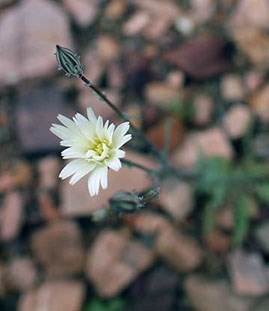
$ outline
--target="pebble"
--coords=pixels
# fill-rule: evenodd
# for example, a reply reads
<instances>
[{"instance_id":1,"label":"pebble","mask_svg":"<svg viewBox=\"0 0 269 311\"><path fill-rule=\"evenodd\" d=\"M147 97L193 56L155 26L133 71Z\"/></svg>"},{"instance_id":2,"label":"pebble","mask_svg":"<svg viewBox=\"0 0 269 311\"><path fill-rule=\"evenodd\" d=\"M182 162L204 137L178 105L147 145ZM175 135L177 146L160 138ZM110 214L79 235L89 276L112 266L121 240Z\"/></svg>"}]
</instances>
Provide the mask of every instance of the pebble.
<instances>
[{"instance_id":1,"label":"pebble","mask_svg":"<svg viewBox=\"0 0 269 311\"><path fill-rule=\"evenodd\" d=\"M44 157L38 161L37 166L38 166L39 180L39 188L44 189L52 189L56 187L58 183L58 177L60 170L60 163L59 159L54 156L46 156L48 157Z\"/></svg>"},{"instance_id":2,"label":"pebble","mask_svg":"<svg viewBox=\"0 0 269 311\"><path fill-rule=\"evenodd\" d=\"M15 84L25 79L29 79L45 77L54 72L56 73L57 67L54 54L56 44L63 46L71 47L72 46L67 17L59 5L55 2L44 0L25 0L19 2L16 6L12 7L4 12L3 16L1 16L0 25L1 30L0 37L0 86L11 85Z\"/></svg>"},{"instance_id":3,"label":"pebble","mask_svg":"<svg viewBox=\"0 0 269 311\"><path fill-rule=\"evenodd\" d=\"M255 297L267 294L269 293L269 277L266 271L266 267L262 259L261 255L257 253L247 254L240 250L235 250L228 258L227 265L228 269L232 282L234 290L238 295L249 296Z\"/></svg>"},{"instance_id":4,"label":"pebble","mask_svg":"<svg viewBox=\"0 0 269 311\"><path fill-rule=\"evenodd\" d=\"M67 276L81 272L83 268L84 254L81 238L81 234L79 228L74 222L68 221L58 221L44 227L33 233L31 240L31 246L34 255L44 268L49 276Z\"/></svg>"},{"instance_id":5,"label":"pebble","mask_svg":"<svg viewBox=\"0 0 269 311\"><path fill-rule=\"evenodd\" d=\"M233 139L237 139L243 136L246 132L250 123L251 119L251 114L249 109L246 105L238 104L234 106L226 113L226 114L223 119L223 125L227 132L229 136Z\"/></svg>"},{"instance_id":6,"label":"pebble","mask_svg":"<svg viewBox=\"0 0 269 311\"><path fill-rule=\"evenodd\" d=\"M236 29L232 35L236 44L238 48L249 60L257 69L264 70L269 68L269 37L267 33L253 28L248 29L242 28L244 29Z\"/></svg>"},{"instance_id":7,"label":"pebble","mask_svg":"<svg viewBox=\"0 0 269 311\"><path fill-rule=\"evenodd\" d=\"M160 201L162 208L170 214L175 222L179 223L187 218L188 215L192 212L194 205L194 201L192 188L189 183L184 182L180 182L171 180L166 180L163 184L161 188L160 197Z\"/></svg>"},{"instance_id":8,"label":"pebble","mask_svg":"<svg viewBox=\"0 0 269 311\"><path fill-rule=\"evenodd\" d=\"M16 130L21 150L24 154L31 155L38 155L61 150L62 148L59 143L59 138L50 132L49 129L53 123L59 124L57 117L58 113L72 118L76 112L72 106L67 104L68 103L62 90L54 83L52 84L33 86L25 88L20 94L16 106L15 112Z\"/></svg>"},{"instance_id":9,"label":"pebble","mask_svg":"<svg viewBox=\"0 0 269 311\"><path fill-rule=\"evenodd\" d=\"M208 95L204 94L202 94L195 97L193 104L194 110L193 121L196 125L201 126L207 125L211 120L214 112L214 102L212 97Z\"/></svg>"},{"instance_id":10,"label":"pebble","mask_svg":"<svg viewBox=\"0 0 269 311\"><path fill-rule=\"evenodd\" d=\"M27 292L20 298L18 307L18 311L39 311L43 310L58 311L80 311L81 309L85 292L84 284L82 282L70 280L58 280L54 281L47 281L41 284L41 286L37 288Z\"/></svg>"},{"instance_id":11,"label":"pebble","mask_svg":"<svg viewBox=\"0 0 269 311\"><path fill-rule=\"evenodd\" d=\"M180 272L188 272L193 270L199 267L202 261L203 257L203 253L197 241L188 236L181 233L177 230L171 226L161 232L156 238L155 247L157 253L167 264L172 266L175 269Z\"/></svg>"},{"instance_id":12,"label":"pebble","mask_svg":"<svg viewBox=\"0 0 269 311\"><path fill-rule=\"evenodd\" d=\"M67 11L71 13L75 20L80 26L85 27L91 25L95 20L97 16L98 12L98 1L94 0L89 1L85 0L76 0L75 2L71 0L64 0L63 3L67 10Z\"/></svg>"},{"instance_id":13,"label":"pebble","mask_svg":"<svg viewBox=\"0 0 269 311\"><path fill-rule=\"evenodd\" d=\"M224 76L221 81L221 88L222 94L225 100L230 101L238 101L243 99L244 97L245 92L242 80L238 75L233 74L229 74Z\"/></svg>"},{"instance_id":14,"label":"pebble","mask_svg":"<svg viewBox=\"0 0 269 311\"><path fill-rule=\"evenodd\" d=\"M269 17L268 13L269 9L269 4L267 0L239 0L233 13L230 21L231 27L236 28L252 28L269 29Z\"/></svg>"},{"instance_id":15,"label":"pebble","mask_svg":"<svg viewBox=\"0 0 269 311\"><path fill-rule=\"evenodd\" d=\"M149 268L152 263L154 258L152 250L148 249L139 242L130 238L122 232L107 230L99 234L95 240L94 244L88 252L86 263L86 273L89 279L93 284L96 290L101 297L109 298L119 294L122 290L128 286L132 281L136 279L139 274Z\"/></svg>"},{"instance_id":16,"label":"pebble","mask_svg":"<svg viewBox=\"0 0 269 311\"><path fill-rule=\"evenodd\" d=\"M249 308L252 301L250 299L234 295L230 289L230 287L227 281L223 279L210 279L202 275L198 274L190 275L185 279L184 286L191 305L198 311L242 311L251 310Z\"/></svg>"},{"instance_id":17,"label":"pebble","mask_svg":"<svg viewBox=\"0 0 269 311\"><path fill-rule=\"evenodd\" d=\"M269 84L267 84L255 94L251 97L249 102L251 107L253 110L258 116L262 122L267 123L269 122Z\"/></svg>"},{"instance_id":18,"label":"pebble","mask_svg":"<svg viewBox=\"0 0 269 311\"><path fill-rule=\"evenodd\" d=\"M32 259L28 257L21 257L19 258L14 258L8 265L6 271L6 277L9 288L17 290L23 292L32 288L36 285L38 276L37 273L37 269Z\"/></svg>"},{"instance_id":19,"label":"pebble","mask_svg":"<svg viewBox=\"0 0 269 311\"><path fill-rule=\"evenodd\" d=\"M172 156L173 162L177 165L189 169L193 167L198 159L201 152L204 156L211 157L220 156L228 159L232 159L233 155L233 150L229 141L222 128L214 127L209 129L197 132L192 133L186 136L186 138L182 145L176 150Z\"/></svg>"},{"instance_id":20,"label":"pebble","mask_svg":"<svg viewBox=\"0 0 269 311\"><path fill-rule=\"evenodd\" d=\"M23 212L24 202L23 197L21 193L16 191L13 191L6 194L3 201L1 210L0 229L0 237L3 242L7 242L15 239L18 235L22 225L23 221Z\"/></svg>"},{"instance_id":21,"label":"pebble","mask_svg":"<svg viewBox=\"0 0 269 311\"><path fill-rule=\"evenodd\" d=\"M166 108L170 104L179 100L180 96L179 89L172 86L168 83L164 82L150 82L152 83L148 83L145 89L145 94L147 101L158 106Z\"/></svg>"}]
</instances>

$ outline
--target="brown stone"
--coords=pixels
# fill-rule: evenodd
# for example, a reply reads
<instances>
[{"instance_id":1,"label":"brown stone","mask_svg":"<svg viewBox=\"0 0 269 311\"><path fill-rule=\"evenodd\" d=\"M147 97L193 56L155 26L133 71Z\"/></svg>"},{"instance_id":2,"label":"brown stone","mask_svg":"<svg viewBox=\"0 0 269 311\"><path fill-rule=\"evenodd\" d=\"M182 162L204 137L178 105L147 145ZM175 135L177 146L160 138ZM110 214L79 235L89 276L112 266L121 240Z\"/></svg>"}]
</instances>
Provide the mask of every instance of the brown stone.
<instances>
[{"instance_id":1,"label":"brown stone","mask_svg":"<svg viewBox=\"0 0 269 311\"><path fill-rule=\"evenodd\" d=\"M257 253L249 254L244 254L241 250L237 250L230 254L227 264L234 290L238 295L252 296L254 297L264 295L269 293L269 277L266 271L266 267L262 260L261 255Z\"/></svg>"},{"instance_id":2,"label":"brown stone","mask_svg":"<svg viewBox=\"0 0 269 311\"><path fill-rule=\"evenodd\" d=\"M151 185L151 181L145 172L136 168L123 167L117 172L110 170L108 176L108 189L104 190L101 189L98 196L91 197L89 194L87 184L87 178L83 179L73 186L68 183L68 181L64 181L61 186L62 203L60 207L62 214L70 216L79 215L91 215L96 211L103 208L104 206L108 206L108 201L111 196L117 192L122 191L131 191L135 190L139 192L145 189ZM155 165L152 161L129 151L127 151L126 158L152 169Z\"/></svg>"},{"instance_id":3,"label":"brown stone","mask_svg":"<svg viewBox=\"0 0 269 311\"><path fill-rule=\"evenodd\" d=\"M125 220L130 226L132 228L136 231L143 233L143 234L156 235L166 230L170 227L170 223L167 219L160 215L147 212L141 212L137 214L127 218L125 218Z\"/></svg>"},{"instance_id":4,"label":"brown stone","mask_svg":"<svg viewBox=\"0 0 269 311\"><path fill-rule=\"evenodd\" d=\"M243 297L235 296L231 291L228 283L226 280L220 279L211 280L201 275L191 275L186 278L185 283L185 289L190 302L194 309L198 311L243 311L250 310L249 307L252 300Z\"/></svg>"},{"instance_id":5,"label":"brown stone","mask_svg":"<svg viewBox=\"0 0 269 311\"><path fill-rule=\"evenodd\" d=\"M6 270L6 277L9 288L21 291L25 291L34 287L37 281L37 273L36 268L32 259L25 257L21 257L23 258L17 258L12 260L12 261L8 266Z\"/></svg>"},{"instance_id":6,"label":"brown stone","mask_svg":"<svg viewBox=\"0 0 269 311\"><path fill-rule=\"evenodd\" d=\"M196 269L200 265L203 258L203 254L201 248L195 240L188 236L184 235L171 226L160 233L156 238L156 242L155 247L157 253L161 258L175 269L181 272L185 272L190 271Z\"/></svg>"},{"instance_id":7,"label":"brown stone","mask_svg":"<svg viewBox=\"0 0 269 311\"><path fill-rule=\"evenodd\" d=\"M253 28L244 28L242 29L237 29L233 34L234 39L236 44L241 52L246 55L249 60L258 68L263 70L269 68L269 35L265 32L259 31Z\"/></svg>"},{"instance_id":8,"label":"brown stone","mask_svg":"<svg viewBox=\"0 0 269 311\"><path fill-rule=\"evenodd\" d=\"M170 63L177 65L184 72L191 77L195 79L202 80L210 78L225 72L229 69L230 63L226 52L227 46L227 42L223 38L219 38L206 36L201 36L203 37L198 37L191 42L180 46L179 48L169 51L165 53L164 58Z\"/></svg>"},{"instance_id":9,"label":"brown stone","mask_svg":"<svg viewBox=\"0 0 269 311\"><path fill-rule=\"evenodd\" d=\"M264 81L264 74L261 72L256 70L252 70L252 71L247 72L244 77L244 82L248 91L250 92L254 92L258 90L258 89L262 84Z\"/></svg>"},{"instance_id":10,"label":"brown stone","mask_svg":"<svg viewBox=\"0 0 269 311\"><path fill-rule=\"evenodd\" d=\"M230 22L232 28L241 28L248 27L252 28L269 29L269 17L268 13L269 9L269 4L267 0L240 0L237 4L236 9L235 9Z\"/></svg>"},{"instance_id":11,"label":"brown stone","mask_svg":"<svg viewBox=\"0 0 269 311\"><path fill-rule=\"evenodd\" d=\"M240 77L234 74L230 74L224 76L221 81L221 88L222 94L225 100L231 101L235 101L242 100L245 92L242 80Z\"/></svg>"},{"instance_id":12,"label":"brown stone","mask_svg":"<svg viewBox=\"0 0 269 311\"><path fill-rule=\"evenodd\" d=\"M183 138L184 129L183 128L183 122L179 118L173 117L168 117L170 122L171 126L169 134L170 134L169 139L169 146L168 151L172 152L176 148L179 146ZM147 133L147 136L151 142L155 143L154 144L159 150L163 150L165 146L166 141L165 140L165 135L167 123L168 119L164 119L154 126L151 127Z\"/></svg>"},{"instance_id":13,"label":"brown stone","mask_svg":"<svg viewBox=\"0 0 269 311\"><path fill-rule=\"evenodd\" d=\"M147 84L145 91L145 95L148 101L156 105L167 109L168 104L170 104L174 102L179 100L180 96L178 88L171 86L171 84L164 82L154 82Z\"/></svg>"},{"instance_id":14,"label":"brown stone","mask_svg":"<svg viewBox=\"0 0 269 311\"><path fill-rule=\"evenodd\" d=\"M58 158L52 156L48 156L38 161L39 184L40 189L51 189L55 188L58 182L58 177L60 170L60 162Z\"/></svg>"},{"instance_id":15,"label":"brown stone","mask_svg":"<svg viewBox=\"0 0 269 311\"><path fill-rule=\"evenodd\" d=\"M217 4L214 0L192 0L190 1L191 5L191 11L196 21L201 22L199 23L205 22L211 18L216 10Z\"/></svg>"},{"instance_id":16,"label":"brown stone","mask_svg":"<svg viewBox=\"0 0 269 311\"><path fill-rule=\"evenodd\" d=\"M174 220L178 223L185 219L189 215L193 208L193 192L191 187L188 183L168 180L163 183L161 188L160 197L160 202L164 210L165 210L172 216Z\"/></svg>"},{"instance_id":17,"label":"brown stone","mask_svg":"<svg viewBox=\"0 0 269 311\"><path fill-rule=\"evenodd\" d=\"M120 18L122 16L126 9L127 5L127 1L125 0L114 0L109 2L105 9L105 13L104 11L105 16L109 18L110 19L116 20Z\"/></svg>"},{"instance_id":18,"label":"brown stone","mask_svg":"<svg viewBox=\"0 0 269 311\"><path fill-rule=\"evenodd\" d=\"M189 134L179 149L175 151L172 157L174 163L183 167L187 169L192 168L195 164L200 154L203 154L204 156L211 157L219 156L230 160L233 156L233 150L230 143L227 138L224 131L220 128L217 127Z\"/></svg>"},{"instance_id":19,"label":"brown stone","mask_svg":"<svg viewBox=\"0 0 269 311\"><path fill-rule=\"evenodd\" d=\"M238 105L233 106L226 114L223 119L223 124L226 131L231 138L236 139L242 137L246 132L250 123L251 119L251 114L249 109L247 106L240 104L236 104Z\"/></svg>"},{"instance_id":20,"label":"brown stone","mask_svg":"<svg viewBox=\"0 0 269 311\"><path fill-rule=\"evenodd\" d=\"M23 218L23 206L24 202L21 193L13 191L15 192L9 192L4 198L1 210L0 231L0 237L2 241L6 242L16 238L18 234L22 224Z\"/></svg>"},{"instance_id":21,"label":"brown stone","mask_svg":"<svg viewBox=\"0 0 269 311\"><path fill-rule=\"evenodd\" d=\"M53 122L59 124L57 117L58 113L72 118L76 112L72 106L67 104L68 102L66 99L62 90L53 83L45 86L32 86L21 91L17 103L15 111L15 116L17 133L20 144L21 151L27 154L37 154L49 152L61 149L59 142L59 138L50 132L49 129Z\"/></svg>"},{"instance_id":22,"label":"brown stone","mask_svg":"<svg viewBox=\"0 0 269 311\"><path fill-rule=\"evenodd\" d=\"M126 36L131 36L139 34L146 28L150 21L150 15L143 11L139 11L133 15L127 20L123 26L123 31Z\"/></svg>"},{"instance_id":23,"label":"brown stone","mask_svg":"<svg viewBox=\"0 0 269 311\"><path fill-rule=\"evenodd\" d=\"M35 232L32 236L31 244L34 255L44 267L48 275L53 276L58 276L71 275L82 271L84 259L84 254L81 241L81 235L79 229L76 224L70 221L60 221L49 225Z\"/></svg>"},{"instance_id":24,"label":"brown stone","mask_svg":"<svg viewBox=\"0 0 269 311\"><path fill-rule=\"evenodd\" d=\"M207 95L198 95L194 100L193 104L194 108L194 113L193 120L197 125L202 126L203 126L209 123L212 117L212 115L214 111L214 103L213 98Z\"/></svg>"},{"instance_id":25,"label":"brown stone","mask_svg":"<svg viewBox=\"0 0 269 311\"><path fill-rule=\"evenodd\" d=\"M38 202L38 206L44 220L50 222L54 221L60 218L60 213L56 205L55 201L56 200L52 198L52 194L48 191L39 191L37 198Z\"/></svg>"},{"instance_id":26,"label":"brown stone","mask_svg":"<svg viewBox=\"0 0 269 311\"><path fill-rule=\"evenodd\" d=\"M77 281L52 281L43 283L39 288L32 290L26 293L21 297L19 302L18 311L38 311L42 310L59 311L80 311L83 301L85 289L82 283Z\"/></svg>"},{"instance_id":27,"label":"brown stone","mask_svg":"<svg viewBox=\"0 0 269 311\"><path fill-rule=\"evenodd\" d=\"M66 8L71 14L75 19L78 24L82 26L87 26L93 23L98 13L98 1L93 0L89 1L85 0L76 0L75 2L71 0L64 0L63 3Z\"/></svg>"},{"instance_id":28,"label":"brown stone","mask_svg":"<svg viewBox=\"0 0 269 311\"><path fill-rule=\"evenodd\" d=\"M268 84L264 87L253 96L250 100L250 104L254 111L259 117L263 122L269 122L269 84Z\"/></svg>"},{"instance_id":29,"label":"brown stone","mask_svg":"<svg viewBox=\"0 0 269 311\"><path fill-rule=\"evenodd\" d=\"M152 264L154 257L152 251L149 250L139 242L129 238L122 231L122 233L114 231L104 231L96 239L94 244L88 253L86 267L86 273L90 281L93 283L96 290L100 296L108 298L118 294L132 281L142 272L148 268Z\"/></svg>"},{"instance_id":30,"label":"brown stone","mask_svg":"<svg viewBox=\"0 0 269 311\"><path fill-rule=\"evenodd\" d=\"M19 3L5 12L1 17L0 26L1 30L0 37L0 85L14 84L23 79L30 78L43 77L52 72L56 72L57 67L53 53L55 52L55 43L59 44L63 46L71 47L71 41L67 17L64 12L56 2L41 0L26 0Z\"/></svg>"}]
</instances>

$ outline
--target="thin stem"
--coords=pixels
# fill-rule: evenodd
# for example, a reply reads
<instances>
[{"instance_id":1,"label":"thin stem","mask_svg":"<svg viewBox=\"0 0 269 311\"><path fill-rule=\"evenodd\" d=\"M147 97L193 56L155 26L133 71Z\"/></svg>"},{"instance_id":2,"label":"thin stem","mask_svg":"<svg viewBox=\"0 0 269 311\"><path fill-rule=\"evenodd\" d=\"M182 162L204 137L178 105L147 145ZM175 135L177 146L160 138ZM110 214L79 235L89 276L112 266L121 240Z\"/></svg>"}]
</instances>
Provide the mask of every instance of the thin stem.
<instances>
[{"instance_id":1,"label":"thin stem","mask_svg":"<svg viewBox=\"0 0 269 311\"><path fill-rule=\"evenodd\" d=\"M143 141L157 157L163 161L164 161L164 157L162 154L150 140L148 140L146 136L138 129L134 127L133 126L130 121L126 116L126 115L121 112L106 96L101 90L90 81L83 75L79 77L84 83L87 87L91 88L106 104L108 104L111 109L121 117L123 121L131 123L130 124L130 132L138 137L143 140Z\"/></svg>"},{"instance_id":2,"label":"thin stem","mask_svg":"<svg viewBox=\"0 0 269 311\"><path fill-rule=\"evenodd\" d=\"M121 162L125 164L126 166L131 167L135 167L146 172L147 173L151 175L157 175L157 171L152 169L150 169L142 165L132 161L125 159L121 159Z\"/></svg>"},{"instance_id":3,"label":"thin stem","mask_svg":"<svg viewBox=\"0 0 269 311\"><path fill-rule=\"evenodd\" d=\"M162 169L158 171L146 168L139 164L126 160L122 160L126 165L133 166L143 170L150 174L161 176L165 172L173 175L180 180L187 177L187 179L197 177L193 172L183 171L179 169L174 167L170 162L166 154L159 150L157 148L144 134L140 129L133 127L129 119L110 101L102 91L83 75L81 75L80 78L84 83L88 87L94 91L111 109L120 116L123 121L130 123L130 132L140 138L158 159L162 165Z\"/></svg>"}]
</instances>

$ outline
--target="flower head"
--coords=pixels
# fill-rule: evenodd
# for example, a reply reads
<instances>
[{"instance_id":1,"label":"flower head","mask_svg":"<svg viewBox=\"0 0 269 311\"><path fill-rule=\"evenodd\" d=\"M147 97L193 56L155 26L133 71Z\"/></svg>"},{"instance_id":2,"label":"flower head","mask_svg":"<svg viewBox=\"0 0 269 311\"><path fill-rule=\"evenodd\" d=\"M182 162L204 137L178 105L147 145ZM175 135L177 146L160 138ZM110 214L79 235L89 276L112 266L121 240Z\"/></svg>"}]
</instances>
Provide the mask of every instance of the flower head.
<instances>
[{"instance_id":1,"label":"flower head","mask_svg":"<svg viewBox=\"0 0 269 311\"><path fill-rule=\"evenodd\" d=\"M66 165L60 173L59 177L65 179L73 175L70 180L70 184L74 184L84 176L90 173L88 180L88 189L91 196L98 195L100 184L103 189L107 189L108 168L117 171L121 168L121 163L120 158L125 157L125 152L120 148L132 138L130 134L126 134L130 126L128 122L125 122L116 127L113 123L109 124L107 120L104 125L101 115L97 118L91 108L87 108L87 118L78 113L74 116L72 120L62 115L58 115L58 120L64 125L52 124L50 130L57 136L62 139L61 145L67 148L61 152L63 159L72 159L72 161Z\"/></svg>"}]
</instances>

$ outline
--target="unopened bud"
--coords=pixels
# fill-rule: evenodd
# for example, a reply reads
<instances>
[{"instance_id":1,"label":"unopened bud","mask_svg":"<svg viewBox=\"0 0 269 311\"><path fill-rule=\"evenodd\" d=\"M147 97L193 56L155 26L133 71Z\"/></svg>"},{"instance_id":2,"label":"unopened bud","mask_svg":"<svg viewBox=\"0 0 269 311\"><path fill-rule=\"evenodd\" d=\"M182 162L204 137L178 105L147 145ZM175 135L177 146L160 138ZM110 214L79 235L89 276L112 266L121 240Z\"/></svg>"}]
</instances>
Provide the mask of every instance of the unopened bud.
<instances>
[{"instance_id":1,"label":"unopened bud","mask_svg":"<svg viewBox=\"0 0 269 311\"><path fill-rule=\"evenodd\" d=\"M140 197L138 193L132 192L119 192L114 195L114 196L110 198L109 202L112 209L113 210L121 214L132 214L137 211L141 209L144 205L142 201L142 197Z\"/></svg>"},{"instance_id":2,"label":"unopened bud","mask_svg":"<svg viewBox=\"0 0 269 311\"><path fill-rule=\"evenodd\" d=\"M80 58L77 54L73 53L70 49L62 47L58 45L56 45L56 54L55 52L57 62L59 66L59 69L64 71L68 77L73 76L80 78L83 74L83 67L81 63L80 62Z\"/></svg>"}]
</instances>

